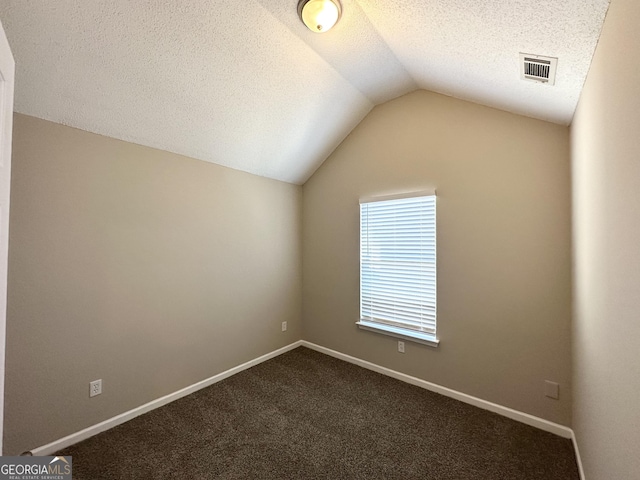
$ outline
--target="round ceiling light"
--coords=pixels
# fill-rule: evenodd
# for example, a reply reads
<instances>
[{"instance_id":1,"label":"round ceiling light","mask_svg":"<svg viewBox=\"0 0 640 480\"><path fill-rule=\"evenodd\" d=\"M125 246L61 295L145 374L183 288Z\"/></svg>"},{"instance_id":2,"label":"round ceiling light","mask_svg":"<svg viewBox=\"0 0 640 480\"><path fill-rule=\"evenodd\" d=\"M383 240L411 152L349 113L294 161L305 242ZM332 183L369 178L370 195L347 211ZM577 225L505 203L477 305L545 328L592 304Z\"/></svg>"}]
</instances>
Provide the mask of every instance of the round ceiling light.
<instances>
[{"instance_id":1,"label":"round ceiling light","mask_svg":"<svg viewBox=\"0 0 640 480\"><path fill-rule=\"evenodd\" d=\"M334 26L340 18L342 8L339 0L300 0L298 7L298 13L303 23L312 31L318 33L326 32Z\"/></svg>"}]
</instances>

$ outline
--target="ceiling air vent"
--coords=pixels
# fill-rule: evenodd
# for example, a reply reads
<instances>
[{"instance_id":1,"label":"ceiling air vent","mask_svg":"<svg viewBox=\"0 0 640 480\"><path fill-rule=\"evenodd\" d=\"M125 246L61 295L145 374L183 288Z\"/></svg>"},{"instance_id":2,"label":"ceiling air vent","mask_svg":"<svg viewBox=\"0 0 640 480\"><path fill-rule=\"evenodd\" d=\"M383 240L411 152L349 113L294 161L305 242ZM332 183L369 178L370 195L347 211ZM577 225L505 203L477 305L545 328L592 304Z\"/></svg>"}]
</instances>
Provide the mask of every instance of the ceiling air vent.
<instances>
[{"instance_id":1,"label":"ceiling air vent","mask_svg":"<svg viewBox=\"0 0 640 480\"><path fill-rule=\"evenodd\" d=\"M553 86L555 83L556 70L558 58L546 57L538 55L526 54L520 53L520 61L521 79L541 83L546 83Z\"/></svg>"}]
</instances>

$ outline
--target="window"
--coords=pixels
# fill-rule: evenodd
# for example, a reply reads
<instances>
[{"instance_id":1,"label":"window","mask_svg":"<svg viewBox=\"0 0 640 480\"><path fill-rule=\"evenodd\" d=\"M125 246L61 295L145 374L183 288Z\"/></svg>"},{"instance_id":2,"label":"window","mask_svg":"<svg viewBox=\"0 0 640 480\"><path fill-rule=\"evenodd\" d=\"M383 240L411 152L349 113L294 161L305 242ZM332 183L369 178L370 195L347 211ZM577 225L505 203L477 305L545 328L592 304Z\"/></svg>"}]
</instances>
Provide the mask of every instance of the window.
<instances>
[{"instance_id":1,"label":"window","mask_svg":"<svg viewBox=\"0 0 640 480\"><path fill-rule=\"evenodd\" d=\"M409 197L388 197L384 199L360 200L360 321L356 323L362 328L435 346L438 342L436 333L436 193L424 193Z\"/></svg>"}]
</instances>

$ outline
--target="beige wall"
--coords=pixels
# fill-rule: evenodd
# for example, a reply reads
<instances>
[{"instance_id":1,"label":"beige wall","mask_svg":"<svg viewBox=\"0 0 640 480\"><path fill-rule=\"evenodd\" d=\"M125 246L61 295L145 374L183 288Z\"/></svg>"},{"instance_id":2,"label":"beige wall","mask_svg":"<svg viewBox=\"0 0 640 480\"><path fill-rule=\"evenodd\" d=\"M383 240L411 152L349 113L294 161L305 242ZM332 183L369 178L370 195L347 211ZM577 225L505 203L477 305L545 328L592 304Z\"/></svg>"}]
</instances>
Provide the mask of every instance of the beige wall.
<instances>
[{"instance_id":1,"label":"beige wall","mask_svg":"<svg viewBox=\"0 0 640 480\"><path fill-rule=\"evenodd\" d=\"M301 338L301 188L188 158L80 131L26 116L16 115L14 129L7 342L5 454L14 454L37 447L189 385ZM103 378L103 395L89 399L89 381ZM281 333L281 321L289 322L289 331Z\"/></svg>"},{"instance_id":2,"label":"beige wall","mask_svg":"<svg viewBox=\"0 0 640 480\"><path fill-rule=\"evenodd\" d=\"M574 424L586 475L589 480L628 480L640 478L640 70L636 62L640 62L640 3L636 0L612 0L602 34L572 127L575 259L574 378L575 389Z\"/></svg>"},{"instance_id":3,"label":"beige wall","mask_svg":"<svg viewBox=\"0 0 640 480\"><path fill-rule=\"evenodd\" d=\"M571 374L570 157L568 128L518 116L420 90L375 108L303 187L303 338L312 342L472 395L569 426L571 413ZM438 189L438 335L442 343L437 349L407 342L405 355L397 352L396 339L360 330L355 325L359 311L359 274L358 201L360 197L419 190L431 187ZM561 399L557 401L543 396L546 379L561 383Z\"/></svg>"}]
</instances>

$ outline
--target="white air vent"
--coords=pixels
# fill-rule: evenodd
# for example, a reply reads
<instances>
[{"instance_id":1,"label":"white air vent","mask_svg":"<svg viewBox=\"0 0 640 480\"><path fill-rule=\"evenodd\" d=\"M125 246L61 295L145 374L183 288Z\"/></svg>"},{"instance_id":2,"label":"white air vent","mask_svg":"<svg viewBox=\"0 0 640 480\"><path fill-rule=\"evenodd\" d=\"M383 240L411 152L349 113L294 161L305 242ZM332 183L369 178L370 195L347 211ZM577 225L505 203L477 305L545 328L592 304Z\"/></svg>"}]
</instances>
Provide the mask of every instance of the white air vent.
<instances>
[{"instance_id":1,"label":"white air vent","mask_svg":"<svg viewBox=\"0 0 640 480\"><path fill-rule=\"evenodd\" d=\"M555 84L556 69L558 59L556 58L520 53L520 61L521 79L531 81L553 85Z\"/></svg>"}]
</instances>

